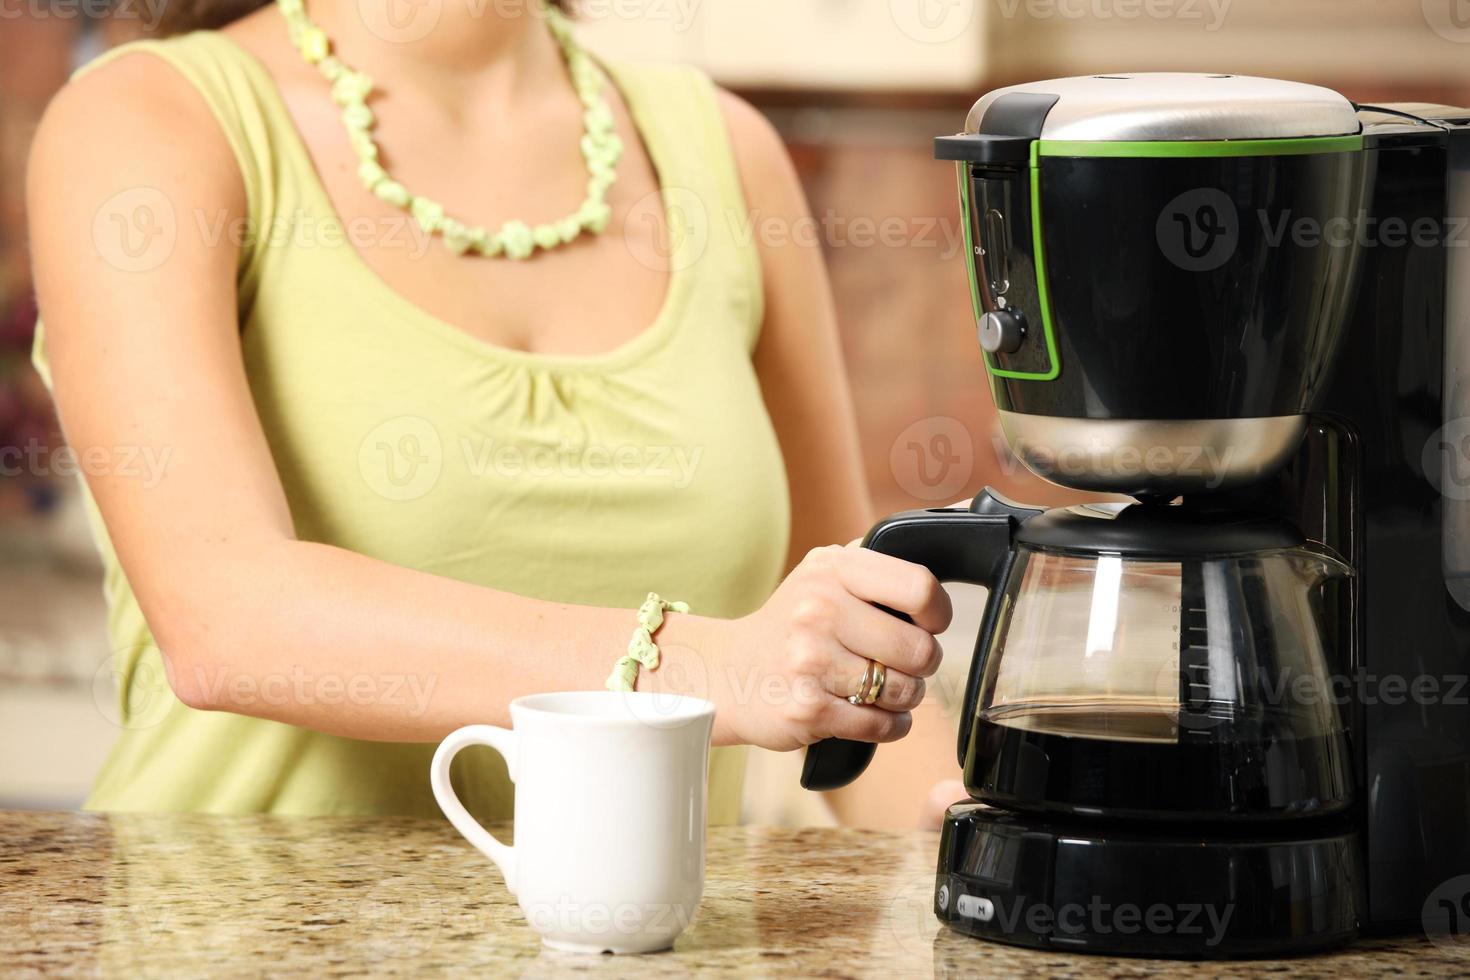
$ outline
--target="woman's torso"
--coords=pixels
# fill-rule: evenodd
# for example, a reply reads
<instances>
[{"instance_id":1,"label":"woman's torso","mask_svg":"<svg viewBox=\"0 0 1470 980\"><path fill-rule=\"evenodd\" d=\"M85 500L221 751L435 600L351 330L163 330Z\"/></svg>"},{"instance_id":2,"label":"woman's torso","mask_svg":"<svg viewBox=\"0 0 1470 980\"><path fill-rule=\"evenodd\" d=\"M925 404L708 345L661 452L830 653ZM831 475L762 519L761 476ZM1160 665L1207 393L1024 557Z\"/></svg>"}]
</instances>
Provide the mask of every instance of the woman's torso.
<instances>
[{"instance_id":1,"label":"woman's torso","mask_svg":"<svg viewBox=\"0 0 1470 980\"><path fill-rule=\"evenodd\" d=\"M753 243L742 237L744 202L713 89L703 77L685 69L615 66L610 69L660 179L667 228L651 230L642 262L664 265L665 294L652 321L604 353L573 356L535 355L493 345L396 293L349 243L354 223L342 224L266 68L228 36L204 32L144 47L177 68L208 101L238 158L249 204L239 274L241 344L250 387L301 538L339 546L388 562L523 595L630 610L651 590L687 600L698 613L735 617L758 606L778 581L786 554L788 515L783 466L750 360L761 318L761 284ZM171 697L145 621L97 521L107 573L114 672L120 681L122 735L88 804L96 808L331 813L434 813L426 776L432 746L359 742L238 715L192 711ZM308 665L257 696L384 699L414 711L437 681L408 656L392 677L316 678ZM507 817L510 791L500 760L486 751L456 772L467 802L481 817ZM711 817L735 818L741 757L721 749L712 764ZM591 290L578 298L590 324L617 304ZM608 637L609 665L626 638ZM527 658L557 655L555 650L527 650ZM210 216L175 215L177 221L208 221Z\"/></svg>"}]
</instances>

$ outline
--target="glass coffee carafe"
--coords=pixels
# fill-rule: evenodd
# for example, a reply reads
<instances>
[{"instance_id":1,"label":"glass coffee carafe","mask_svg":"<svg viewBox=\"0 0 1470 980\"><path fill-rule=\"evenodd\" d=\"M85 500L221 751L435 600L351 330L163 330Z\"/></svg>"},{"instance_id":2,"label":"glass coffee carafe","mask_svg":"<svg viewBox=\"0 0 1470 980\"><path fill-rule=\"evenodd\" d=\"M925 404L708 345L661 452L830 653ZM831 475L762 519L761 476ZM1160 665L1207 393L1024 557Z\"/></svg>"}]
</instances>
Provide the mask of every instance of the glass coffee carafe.
<instances>
[{"instance_id":1,"label":"glass coffee carafe","mask_svg":"<svg viewBox=\"0 0 1470 980\"><path fill-rule=\"evenodd\" d=\"M1015 534L1013 558L1002 581L984 654L964 762L966 787L978 799L1007 809L1100 817L1220 821L1317 817L1344 811L1352 795L1346 740L1327 666L1319 610L1322 583L1352 571L1331 554L1304 545L1291 528L1137 504L1052 510L1027 522Z\"/></svg>"},{"instance_id":2,"label":"glass coffee carafe","mask_svg":"<svg viewBox=\"0 0 1470 980\"><path fill-rule=\"evenodd\" d=\"M1323 600L1348 601L1323 587L1353 570L1283 519L1235 510L1212 498L1174 503L1099 504L1043 510L1012 503L987 488L966 510L942 509L895 514L870 532L864 547L925 565L942 581L983 584L990 593L963 702L958 745L966 789L981 802L1018 812L1139 820L1220 823L1329 817L1350 807L1352 791L1347 735L1337 703L1348 692L1334 683L1328 664L1348 662L1325 631ZM872 744L830 738L808 749L801 779L807 789L832 789L850 782L872 758Z\"/></svg>"}]
</instances>

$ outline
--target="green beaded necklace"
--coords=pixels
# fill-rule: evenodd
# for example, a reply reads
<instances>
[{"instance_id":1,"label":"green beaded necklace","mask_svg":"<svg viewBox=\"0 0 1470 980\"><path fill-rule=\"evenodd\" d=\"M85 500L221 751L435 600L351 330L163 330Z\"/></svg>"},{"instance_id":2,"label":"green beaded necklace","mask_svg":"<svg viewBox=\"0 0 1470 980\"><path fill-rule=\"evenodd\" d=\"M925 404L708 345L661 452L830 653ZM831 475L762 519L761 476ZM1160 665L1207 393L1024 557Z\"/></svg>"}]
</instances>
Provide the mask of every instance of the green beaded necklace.
<instances>
[{"instance_id":1,"label":"green beaded necklace","mask_svg":"<svg viewBox=\"0 0 1470 980\"><path fill-rule=\"evenodd\" d=\"M606 78L590 56L576 44L566 18L552 7L543 8L550 31L560 47L583 111L584 134L579 145L588 170L587 197L578 210L559 220L532 226L520 220L509 220L493 233L483 227L467 225L448 215L437 201L412 193L390 176L379 161L379 149L372 135L376 117L366 103L373 90L373 80L334 57L327 35L307 16L303 0L277 0L288 27L291 41L331 84L331 98L343 108L342 117L351 144L359 160L358 174L365 187L383 201L409 212L426 233L441 235L447 247L456 254L473 253L519 260L530 257L537 248L548 250L574 241L581 233L601 234L609 223L611 212L604 198L615 180L615 170L624 146L616 134L613 114L602 94Z\"/></svg>"}]
</instances>

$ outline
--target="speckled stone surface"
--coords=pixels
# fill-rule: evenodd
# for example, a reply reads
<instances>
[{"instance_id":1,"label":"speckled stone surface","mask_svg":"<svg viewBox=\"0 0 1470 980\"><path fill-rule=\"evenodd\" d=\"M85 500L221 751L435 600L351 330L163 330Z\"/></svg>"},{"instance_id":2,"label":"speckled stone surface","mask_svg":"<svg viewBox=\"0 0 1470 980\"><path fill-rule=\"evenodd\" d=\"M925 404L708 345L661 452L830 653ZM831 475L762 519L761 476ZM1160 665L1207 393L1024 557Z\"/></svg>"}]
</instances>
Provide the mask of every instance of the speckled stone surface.
<instances>
[{"instance_id":1,"label":"speckled stone surface","mask_svg":"<svg viewBox=\"0 0 1470 980\"><path fill-rule=\"evenodd\" d=\"M1470 948L1436 945L1421 938L1364 941L1340 953L1277 962L1201 964L1045 954L977 941L942 929L929 911L936 834L883 834L850 830L726 828L711 833L705 896L697 920L669 952L638 957L584 956L542 950L493 868L446 824L432 821L0 812L0 975L255 976L325 977L430 973L520 977L599 975L889 977L894 976L1104 978L1198 976L1406 977L1470 975Z\"/></svg>"}]
</instances>

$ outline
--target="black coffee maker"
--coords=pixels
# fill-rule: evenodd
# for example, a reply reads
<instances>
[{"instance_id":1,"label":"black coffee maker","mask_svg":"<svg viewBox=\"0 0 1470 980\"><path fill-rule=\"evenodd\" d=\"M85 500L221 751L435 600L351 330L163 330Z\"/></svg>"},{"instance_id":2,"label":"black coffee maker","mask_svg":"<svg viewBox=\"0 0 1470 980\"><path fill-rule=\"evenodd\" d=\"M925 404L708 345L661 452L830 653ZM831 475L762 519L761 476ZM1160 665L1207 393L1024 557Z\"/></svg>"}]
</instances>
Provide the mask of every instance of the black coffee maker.
<instances>
[{"instance_id":1,"label":"black coffee maker","mask_svg":"<svg viewBox=\"0 0 1470 980\"><path fill-rule=\"evenodd\" d=\"M1132 496L1136 502L1040 511L984 491L967 510L918 511L892 516L870 531L866 546L927 565L943 580L984 584L990 592L964 699L958 752L971 800L949 808L941 840L934 911L950 927L985 938L1048 949L1202 957L1272 955L1326 948L1367 931L1470 931L1470 479L1470 233L1455 215L1470 215L1470 110L1420 106L1357 106L1321 87L1228 75L1142 74L1052 80L991 91L973 106L964 133L936 139L936 156L957 162L975 316L993 396L1011 449L1034 473L1063 486ZM847 783L865 768L873 746L830 740L809 749L802 784L821 789Z\"/></svg>"}]
</instances>

